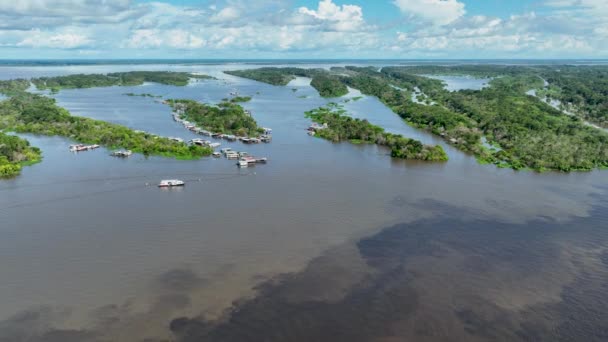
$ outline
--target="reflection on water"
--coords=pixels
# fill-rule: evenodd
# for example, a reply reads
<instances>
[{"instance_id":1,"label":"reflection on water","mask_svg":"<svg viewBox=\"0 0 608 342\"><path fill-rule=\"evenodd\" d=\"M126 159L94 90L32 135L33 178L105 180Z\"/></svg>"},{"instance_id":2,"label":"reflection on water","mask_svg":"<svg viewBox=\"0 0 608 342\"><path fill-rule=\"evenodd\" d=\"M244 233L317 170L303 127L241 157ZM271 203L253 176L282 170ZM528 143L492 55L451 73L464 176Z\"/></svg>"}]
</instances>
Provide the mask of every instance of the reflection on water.
<instances>
[{"instance_id":1,"label":"reflection on water","mask_svg":"<svg viewBox=\"0 0 608 342\"><path fill-rule=\"evenodd\" d=\"M525 224L500 223L478 218L476 214L433 201L423 201L420 206L437 210L434 218L393 226L352 246L348 245L335 248L315 259L301 272L286 275L264 284L256 298L239 304L220 322L207 321L203 318L178 318L170 324L180 341L484 341L605 341L608 337L608 298L605 293L608 282L608 246L605 234L597 225L608 221L606 202L589 216L564 224L547 219L530 221Z\"/></svg>"},{"instance_id":2,"label":"reflection on water","mask_svg":"<svg viewBox=\"0 0 608 342\"><path fill-rule=\"evenodd\" d=\"M123 96L130 91L216 103L234 90L254 98L244 105L262 126L273 128L273 143L252 146L221 141L224 146L270 158L267 165L241 170L231 160L208 158L191 162L137 155L123 159L110 157L106 148L77 154L68 153L69 139L26 135L33 145L43 148L44 162L24 169L21 176L0 183L0 341L131 341L172 339L172 331L184 339L211 336L220 340L264 336L269 340L315 340L323 329L346 341L356 330L361 338L377 336L380 329L405 337L419 332L441 337L460 326L468 338L484 329L506 337L514 329L529 337L525 322L510 313L532 310L532 315L552 317L551 304L573 301L580 305L605 294L597 284L605 280L596 258L606 240L605 217L601 215L601 187L607 185L604 171L571 174L519 172L477 164L474 158L445 145L451 161L444 163L392 160L385 149L367 145L335 144L306 135L309 123L302 113L327 103L302 79L287 87L276 87L221 74L227 66L134 65L130 66L77 66L50 68L0 67L0 77L130 70L173 70L203 72L221 78L180 87L149 84L139 87L117 87L60 91L56 100L75 114L96 118L163 135L191 139L194 135L171 120L169 107L149 98ZM399 133L430 143L444 143L407 125L373 97L344 103L352 114ZM182 189L159 190L155 185L164 178L181 178L188 184ZM588 282L587 297L576 289L581 278ZM517 283L527 270L535 274L528 282ZM227 315L235 300L242 314ZM270 322L270 309L280 314L275 323ZM588 323L598 330L599 313ZM596 269L593 281L581 276ZM247 313L261 309L259 317Z\"/></svg>"}]
</instances>

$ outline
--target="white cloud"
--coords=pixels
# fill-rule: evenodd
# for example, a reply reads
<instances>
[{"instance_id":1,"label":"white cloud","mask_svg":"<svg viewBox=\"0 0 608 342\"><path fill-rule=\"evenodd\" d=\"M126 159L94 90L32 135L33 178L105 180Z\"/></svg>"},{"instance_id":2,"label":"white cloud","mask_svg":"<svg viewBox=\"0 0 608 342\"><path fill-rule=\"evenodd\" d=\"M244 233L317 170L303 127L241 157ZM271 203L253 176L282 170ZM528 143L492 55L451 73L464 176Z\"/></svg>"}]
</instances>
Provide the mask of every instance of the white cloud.
<instances>
[{"instance_id":1,"label":"white cloud","mask_svg":"<svg viewBox=\"0 0 608 342\"><path fill-rule=\"evenodd\" d=\"M216 23L221 23L230 21L235 20L239 18L241 14L239 10L237 8L233 7L225 7L215 15L212 17L210 21Z\"/></svg>"},{"instance_id":2,"label":"white cloud","mask_svg":"<svg viewBox=\"0 0 608 342\"><path fill-rule=\"evenodd\" d=\"M333 3L332 0L321 0L318 5L318 9L316 10L309 9L305 7L301 7L297 10L299 14L312 17L321 21L328 22L334 31L353 31L361 29L364 25L363 12L361 7L354 5L343 5L339 6Z\"/></svg>"},{"instance_id":3,"label":"white cloud","mask_svg":"<svg viewBox=\"0 0 608 342\"><path fill-rule=\"evenodd\" d=\"M401 12L413 18L440 25L448 24L456 20L461 17L466 13L465 8L465 4L456 0L394 0L393 3L399 8Z\"/></svg>"},{"instance_id":4,"label":"white cloud","mask_svg":"<svg viewBox=\"0 0 608 342\"><path fill-rule=\"evenodd\" d=\"M93 42L87 36L75 33L63 33L55 34L47 32L42 32L38 30L34 30L29 33L27 37L15 45L17 46L39 48L48 48L71 49L89 45Z\"/></svg>"},{"instance_id":5,"label":"white cloud","mask_svg":"<svg viewBox=\"0 0 608 342\"><path fill-rule=\"evenodd\" d=\"M135 48L151 48L168 47L178 49L196 49L205 46L207 42L202 38L184 30L179 29L169 30L168 31L155 29L141 29L135 31L127 41L124 47Z\"/></svg>"}]
</instances>

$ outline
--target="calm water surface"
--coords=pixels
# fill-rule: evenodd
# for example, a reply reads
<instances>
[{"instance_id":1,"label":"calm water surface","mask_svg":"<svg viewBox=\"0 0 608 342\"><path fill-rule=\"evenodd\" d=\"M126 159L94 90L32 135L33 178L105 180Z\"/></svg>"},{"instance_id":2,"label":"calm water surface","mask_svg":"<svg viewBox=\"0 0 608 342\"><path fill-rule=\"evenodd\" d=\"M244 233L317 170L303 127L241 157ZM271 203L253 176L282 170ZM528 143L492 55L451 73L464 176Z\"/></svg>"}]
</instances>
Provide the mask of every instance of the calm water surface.
<instances>
[{"instance_id":1,"label":"calm water surface","mask_svg":"<svg viewBox=\"0 0 608 342\"><path fill-rule=\"evenodd\" d=\"M605 195L608 185L606 171L574 174L518 172L483 165L423 131L409 127L374 97L343 103L353 116L365 118L389 131L444 146L451 160L446 164L391 160L384 148L332 143L307 136L305 129L310 123L302 113L330 101L320 98L305 79L297 79L287 87L276 87L221 74L222 70L256 66L232 65L161 65L34 67L0 67L0 78L136 70L176 70L206 73L221 78L180 87L149 84L137 87L115 87L62 91L53 97L74 114L100 119L166 136L195 137L171 119L169 107L152 98L127 96L123 93L150 93L168 98L188 98L215 104L234 90L254 98L244 105L261 125L274 128L273 143L253 146L222 142L226 146L269 158L269 164L240 170L230 160L207 158L193 162L135 155L128 159L113 159L105 148L74 155L67 150L72 141L57 137L25 136L43 150L44 162L25 169L20 177L0 182L0 341L154 341L175 338L186 341L241 341L386 340L391 338L425 340L565 339L583 336L589 341L606 337L608 239ZM162 191L154 186L161 178L184 178L187 187ZM346 97L359 96L355 90Z\"/></svg>"}]
</instances>

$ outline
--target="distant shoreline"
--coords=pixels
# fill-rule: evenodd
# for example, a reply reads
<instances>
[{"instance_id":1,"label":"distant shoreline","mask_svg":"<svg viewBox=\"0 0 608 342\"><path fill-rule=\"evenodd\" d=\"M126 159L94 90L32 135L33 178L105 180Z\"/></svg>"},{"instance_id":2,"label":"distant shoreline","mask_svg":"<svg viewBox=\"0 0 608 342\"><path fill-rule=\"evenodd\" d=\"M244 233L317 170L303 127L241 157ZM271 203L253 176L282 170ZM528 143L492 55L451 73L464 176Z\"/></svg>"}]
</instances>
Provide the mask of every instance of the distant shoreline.
<instances>
[{"instance_id":1,"label":"distant shoreline","mask_svg":"<svg viewBox=\"0 0 608 342\"><path fill-rule=\"evenodd\" d=\"M209 65L233 63L238 64L252 64L256 65L275 64L325 64L348 63L363 63L367 64L382 63L402 64L406 65L429 64L488 64L543 65L549 64L554 65L564 64L575 65L601 65L608 64L608 59L491 59L350 59L346 58L342 59L224 59L219 58L215 59L0 59L0 66L49 66L100 65L121 65L162 64L185 65Z\"/></svg>"}]
</instances>

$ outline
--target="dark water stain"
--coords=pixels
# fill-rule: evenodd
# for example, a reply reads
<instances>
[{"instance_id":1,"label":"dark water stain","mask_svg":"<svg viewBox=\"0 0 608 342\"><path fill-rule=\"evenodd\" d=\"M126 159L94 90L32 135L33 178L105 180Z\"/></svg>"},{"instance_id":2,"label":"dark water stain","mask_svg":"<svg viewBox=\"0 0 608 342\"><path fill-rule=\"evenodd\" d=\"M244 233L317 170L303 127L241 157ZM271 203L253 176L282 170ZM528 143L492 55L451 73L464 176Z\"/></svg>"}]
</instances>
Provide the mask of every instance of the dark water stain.
<instances>
[{"instance_id":1,"label":"dark water stain","mask_svg":"<svg viewBox=\"0 0 608 342\"><path fill-rule=\"evenodd\" d=\"M437 217L391 227L373 236L361 240L351 249L342 247L314 260L302 272L285 275L261 285L256 298L235 304L231 312L220 322L206 321L203 317L181 318L172 321L169 326L179 341L517 341L608 341L608 237L604 227L607 220L605 203L592 211L590 216L562 223L544 217L524 224L505 223L475 218L474 213L437 202L420 204L427 209L431 205L439 209Z\"/></svg>"}]
</instances>

